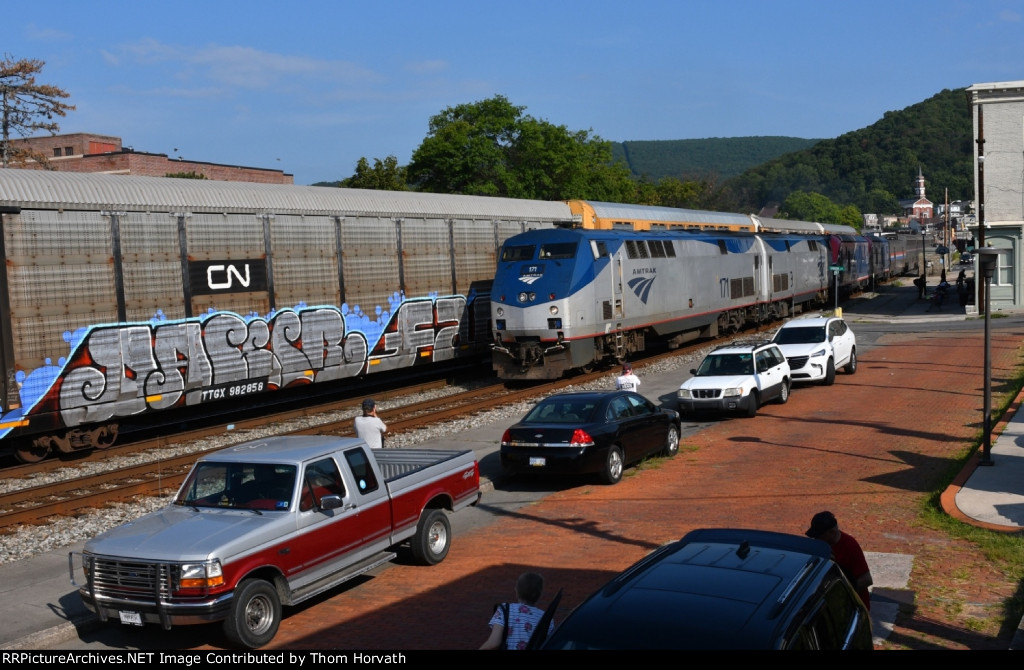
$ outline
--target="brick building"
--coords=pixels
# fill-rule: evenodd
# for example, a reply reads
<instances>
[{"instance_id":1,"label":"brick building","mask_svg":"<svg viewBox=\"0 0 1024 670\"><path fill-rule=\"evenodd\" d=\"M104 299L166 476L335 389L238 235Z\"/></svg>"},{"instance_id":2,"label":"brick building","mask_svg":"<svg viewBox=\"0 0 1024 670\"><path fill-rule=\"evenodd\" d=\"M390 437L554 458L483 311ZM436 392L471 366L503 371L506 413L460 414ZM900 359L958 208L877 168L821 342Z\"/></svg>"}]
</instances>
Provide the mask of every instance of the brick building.
<instances>
[{"instance_id":1,"label":"brick building","mask_svg":"<svg viewBox=\"0 0 1024 670\"><path fill-rule=\"evenodd\" d=\"M211 180L251 182L277 184L294 184L294 177L279 170L227 165L171 158L167 155L135 151L131 148L124 148L120 137L83 133L70 134L10 140L12 147L23 147L47 157L49 167L59 171L68 171L164 177L170 174L200 174ZM30 162L25 164L11 164L16 168L38 168L38 163Z\"/></svg>"}]
</instances>

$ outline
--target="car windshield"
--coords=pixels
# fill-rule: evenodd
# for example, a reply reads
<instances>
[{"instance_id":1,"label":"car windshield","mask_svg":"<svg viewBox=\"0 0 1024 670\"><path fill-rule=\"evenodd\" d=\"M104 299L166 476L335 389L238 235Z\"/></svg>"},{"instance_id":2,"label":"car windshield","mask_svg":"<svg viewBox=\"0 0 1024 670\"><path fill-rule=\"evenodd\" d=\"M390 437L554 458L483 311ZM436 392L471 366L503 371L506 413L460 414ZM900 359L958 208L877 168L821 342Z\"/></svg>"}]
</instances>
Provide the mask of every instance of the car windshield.
<instances>
[{"instance_id":1,"label":"car windshield","mask_svg":"<svg viewBox=\"0 0 1024 670\"><path fill-rule=\"evenodd\" d=\"M773 340L776 343L781 345L790 344L804 344L821 342L825 341L825 329L821 326L816 326L812 327L784 327L777 332Z\"/></svg>"},{"instance_id":2,"label":"car windshield","mask_svg":"<svg viewBox=\"0 0 1024 670\"><path fill-rule=\"evenodd\" d=\"M754 372L752 355L748 353L740 354L717 354L706 357L696 372L696 376L750 375Z\"/></svg>"},{"instance_id":3,"label":"car windshield","mask_svg":"<svg viewBox=\"0 0 1024 670\"><path fill-rule=\"evenodd\" d=\"M232 463L204 462L197 465L181 490L174 504L201 507L270 510L285 510L289 509L295 482L296 467L292 465L257 463Z\"/></svg>"},{"instance_id":4,"label":"car windshield","mask_svg":"<svg viewBox=\"0 0 1024 670\"><path fill-rule=\"evenodd\" d=\"M589 399L549 399L539 403L527 413L522 423L581 423L588 422L596 406L596 402Z\"/></svg>"}]
</instances>

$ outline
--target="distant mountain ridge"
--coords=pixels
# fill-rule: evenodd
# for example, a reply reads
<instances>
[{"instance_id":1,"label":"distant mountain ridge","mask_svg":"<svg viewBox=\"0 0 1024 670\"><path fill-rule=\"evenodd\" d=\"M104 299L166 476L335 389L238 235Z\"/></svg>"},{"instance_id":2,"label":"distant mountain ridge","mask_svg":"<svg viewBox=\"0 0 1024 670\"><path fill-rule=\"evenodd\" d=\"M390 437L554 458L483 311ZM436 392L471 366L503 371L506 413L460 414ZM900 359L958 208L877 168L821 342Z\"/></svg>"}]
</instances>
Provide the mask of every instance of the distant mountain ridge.
<instances>
[{"instance_id":1,"label":"distant mountain ridge","mask_svg":"<svg viewBox=\"0 0 1024 670\"><path fill-rule=\"evenodd\" d=\"M687 180L715 177L719 182L737 176L750 169L789 153L806 150L818 143L821 139L812 139L778 136L755 136L747 137L641 141L612 142L613 160L625 162L634 176L656 181L668 177Z\"/></svg>"}]
</instances>

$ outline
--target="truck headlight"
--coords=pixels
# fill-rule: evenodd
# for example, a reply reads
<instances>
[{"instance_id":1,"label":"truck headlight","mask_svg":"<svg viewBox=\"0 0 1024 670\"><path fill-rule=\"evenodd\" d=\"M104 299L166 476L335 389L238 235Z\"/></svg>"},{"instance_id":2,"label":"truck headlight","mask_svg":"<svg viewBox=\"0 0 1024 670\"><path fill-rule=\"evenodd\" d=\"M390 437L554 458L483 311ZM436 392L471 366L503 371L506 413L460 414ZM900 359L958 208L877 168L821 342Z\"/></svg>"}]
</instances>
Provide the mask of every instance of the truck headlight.
<instances>
[{"instance_id":1,"label":"truck headlight","mask_svg":"<svg viewBox=\"0 0 1024 670\"><path fill-rule=\"evenodd\" d=\"M686 389L678 389L678 398L683 399L691 399L691 394L690 390Z\"/></svg>"},{"instance_id":2,"label":"truck headlight","mask_svg":"<svg viewBox=\"0 0 1024 670\"><path fill-rule=\"evenodd\" d=\"M723 397L738 397L743 395L743 388L727 388L723 390Z\"/></svg>"},{"instance_id":3,"label":"truck headlight","mask_svg":"<svg viewBox=\"0 0 1024 670\"><path fill-rule=\"evenodd\" d=\"M180 588L210 588L222 585L224 581L222 567L218 560L201 563L181 565Z\"/></svg>"}]
</instances>

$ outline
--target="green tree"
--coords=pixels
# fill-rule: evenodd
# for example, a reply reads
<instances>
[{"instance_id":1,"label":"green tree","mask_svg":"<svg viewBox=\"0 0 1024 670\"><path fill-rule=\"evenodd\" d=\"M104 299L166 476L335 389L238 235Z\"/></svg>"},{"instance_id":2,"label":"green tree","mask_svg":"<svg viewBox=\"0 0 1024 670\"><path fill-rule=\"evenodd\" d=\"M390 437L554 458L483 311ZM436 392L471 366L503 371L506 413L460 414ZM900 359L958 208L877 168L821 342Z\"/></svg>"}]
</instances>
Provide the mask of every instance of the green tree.
<instances>
[{"instance_id":1,"label":"green tree","mask_svg":"<svg viewBox=\"0 0 1024 670\"><path fill-rule=\"evenodd\" d=\"M60 130L54 116L64 117L68 111L72 111L76 108L61 101L71 96L67 92L54 86L37 83L36 78L46 64L42 61L31 59L16 60L6 53L0 61L0 97L2 101L0 109L0 163L4 167L33 160L45 165L48 161L46 156L20 147L16 148L10 144L12 133L26 138L42 130L54 135Z\"/></svg>"},{"instance_id":2,"label":"green tree","mask_svg":"<svg viewBox=\"0 0 1024 670\"><path fill-rule=\"evenodd\" d=\"M365 157L361 157L357 163L354 175L339 182L338 186L349 188L400 191L410 190L407 183L407 168L399 166L397 157L390 155L383 160L374 158L374 167L370 167L369 163Z\"/></svg>"},{"instance_id":3,"label":"green tree","mask_svg":"<svg viewBox=\"0 0 1024 670\"><path fill-rule=\"evenodd\" d=\"M803 191L793 191L785 200L778 214L779 218L826 223L835 223L838 216L838 207L827 197L818 193L811 193Z\"/></svg>"},{"instance_id":4,"label":"green tree","mask_svg":"<svg viewBox=\"0 0 1024 670\"><path fill-rule=\"evenodd\" d=\"M591 131L574 131L524 114L525 107L513 105L501 95L486 100L447 108L430 120L428 135L413 154L408 170L409 184L424 191L551 200L579 198L623 201L628 202L636 196L636 187L626 166L612 161L611 143L591 135Z\"/></svg>"}]
</instances>

